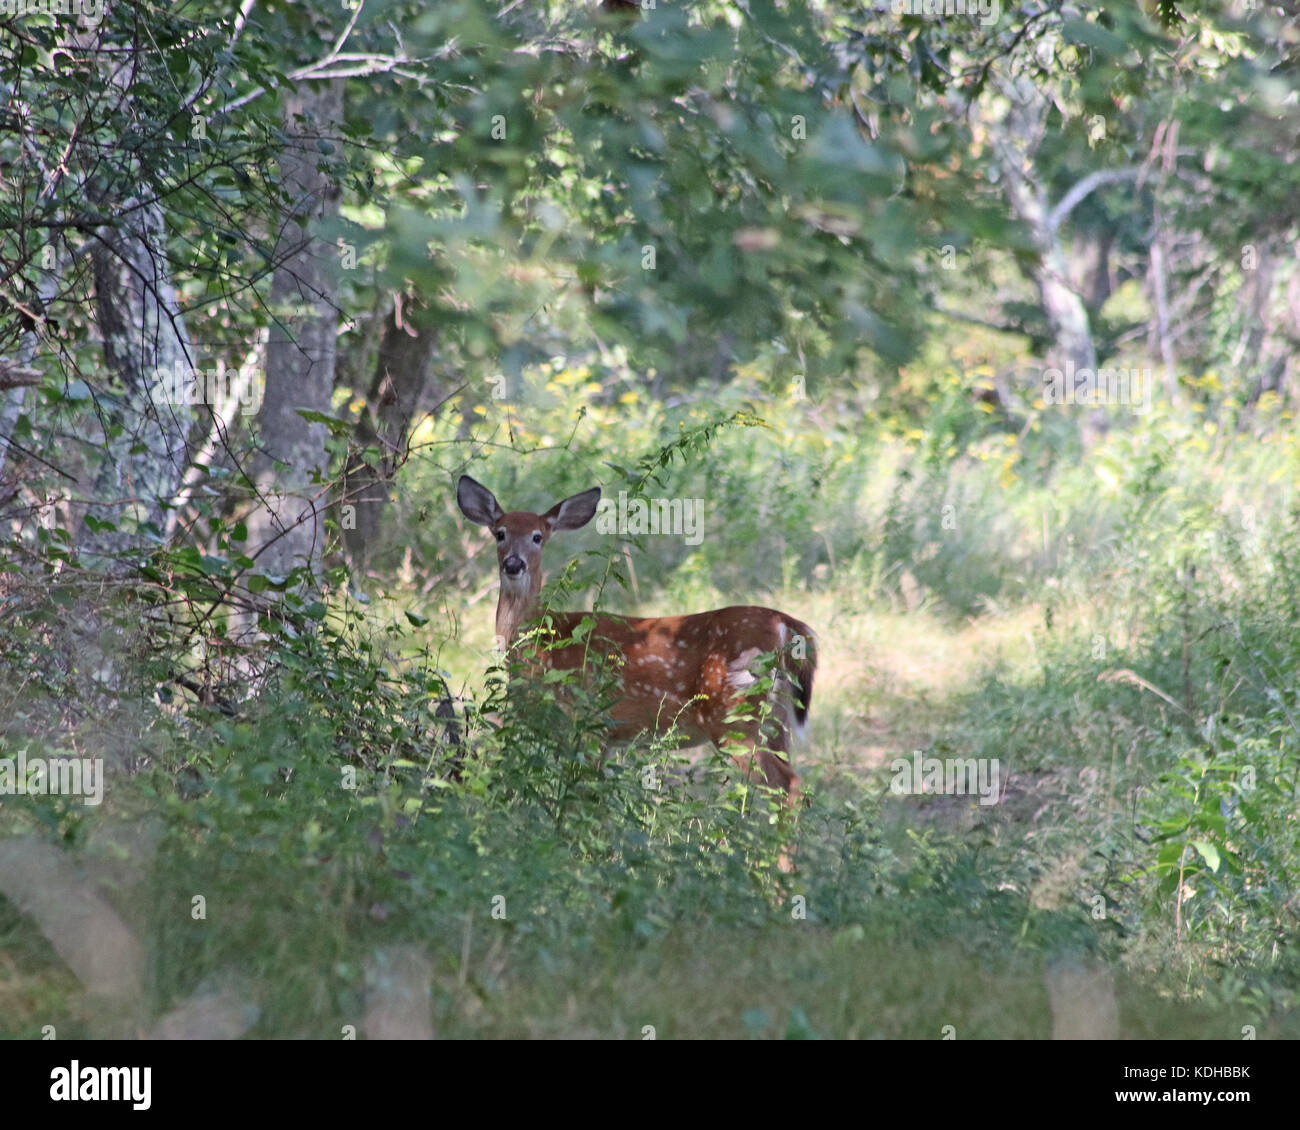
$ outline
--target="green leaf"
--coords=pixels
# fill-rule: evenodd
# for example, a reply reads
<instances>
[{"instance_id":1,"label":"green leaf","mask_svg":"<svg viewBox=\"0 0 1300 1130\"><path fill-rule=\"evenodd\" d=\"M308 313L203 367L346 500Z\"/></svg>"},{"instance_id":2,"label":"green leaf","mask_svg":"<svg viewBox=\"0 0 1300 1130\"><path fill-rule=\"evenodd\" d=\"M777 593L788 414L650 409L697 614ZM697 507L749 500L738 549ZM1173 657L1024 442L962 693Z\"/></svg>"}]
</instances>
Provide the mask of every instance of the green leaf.
<instances>
[{"instance_id":1,"label":"green leaf","mask_svg":"<svg viewBox=\"0 0 1300 1130\"><path fill-rule=\"evenodd\" d=\"M1062 34L1067 41L1091 47L1108 56L1117 57L1125 53L1128 47L1122 39L1098 25L1085 19L1067 20L1062 26Z\"/></svg>"},{"instance_id":2,"label":"green leaf","mask_svg":"<svg viewBox=\"0 0 1300 1130\"><path fill-rule=\"evenodd\" d=\"M352 426L350 422L310 409L298 408L294 411L306 421L324 424L334 436L344 437L350 434L352 430Z\"/></svg>"},{"instance_id":3,"label":"green leaf","mask_svg":"<svg viewBox=\"0 0 1300 1130\"><path fill-rule=\"evenodd\" d=\"M1212 872L1217 873L1220 867L1221 859L1218 848L1210 842L1202 840L1194 840L1191 845L1205 862Z\"/></svg>"},{"instance_id":4,"label":"green leaf","mask_svg":"<svg viewBox=\"0 0 1300 1130\"><path fill-rule=\"evenodd\" d=\"M1157 854L1157 866L1161 869L1176 868L1184 852L1184 846L1180 843L1166 843Z\"/></svg>"}]
</instances>

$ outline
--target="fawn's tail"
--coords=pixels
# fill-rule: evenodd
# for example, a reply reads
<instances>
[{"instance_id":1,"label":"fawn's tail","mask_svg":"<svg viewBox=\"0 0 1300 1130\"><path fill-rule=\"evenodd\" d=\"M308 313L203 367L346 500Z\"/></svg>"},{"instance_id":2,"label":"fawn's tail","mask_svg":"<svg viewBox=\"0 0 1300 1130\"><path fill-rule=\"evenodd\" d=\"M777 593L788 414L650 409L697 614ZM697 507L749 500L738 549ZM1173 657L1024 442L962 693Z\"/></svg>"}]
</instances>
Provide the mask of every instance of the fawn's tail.
<instances>
[{"instance_id":1,"label":"fawn's tail","mask_svg":"<svg viewBox=\"0 0 1300 1130\"><path fill-rule=\"evenodd\" d=\"M793 684L793 714L797 734L802 738L810 714L812 691L817 661L816 640L812 630L805 624L787 616L785 626L792 635L786 644L786 672Z\"/></svg>"}]
</instances>

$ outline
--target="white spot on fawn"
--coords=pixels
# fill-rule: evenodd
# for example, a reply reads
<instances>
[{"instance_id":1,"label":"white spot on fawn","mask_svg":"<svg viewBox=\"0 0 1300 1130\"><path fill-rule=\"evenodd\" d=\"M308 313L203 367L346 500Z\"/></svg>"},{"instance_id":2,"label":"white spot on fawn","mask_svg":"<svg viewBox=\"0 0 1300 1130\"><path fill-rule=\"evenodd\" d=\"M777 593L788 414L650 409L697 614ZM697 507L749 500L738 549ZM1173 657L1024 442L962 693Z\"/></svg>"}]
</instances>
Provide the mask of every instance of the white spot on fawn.
<instances>
[{"instance_id":1,"label":"white spot on fawn","mask_svg":"<svg viewBox=\"0 0 1300 1130\"><path fill-rule=\"evenodd\" d=\"M750 669L750 665L761 652L759 648L749 648L744 651L729 664L727 681L733 688L742 689L755 683L757 678Z\"/></svg>"}]
</instances>

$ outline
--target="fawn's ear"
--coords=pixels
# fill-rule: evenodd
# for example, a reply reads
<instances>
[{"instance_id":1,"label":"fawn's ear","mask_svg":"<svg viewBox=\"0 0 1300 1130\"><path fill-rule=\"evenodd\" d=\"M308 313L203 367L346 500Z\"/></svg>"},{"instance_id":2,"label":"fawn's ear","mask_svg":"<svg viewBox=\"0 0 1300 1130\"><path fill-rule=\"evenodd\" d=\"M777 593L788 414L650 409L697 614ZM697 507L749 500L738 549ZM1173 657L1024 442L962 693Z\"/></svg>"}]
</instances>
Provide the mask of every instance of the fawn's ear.
<instances>
[{"instance_id":1,"label":"fawn's ear","mask_svg":"<svg viewBox=\"0 0 1300 1130\"><path fill-rule=\"evenodd\" d=\"M489 527L497 523L504 514L491 491L468 475L461 475L457 487L457 500L460 510L470 521Z\"/></svg>"},{"instance_id":2,"label":"fawn's ear","mask_svg":"<svg viewBox=\"0 0 1300 1130\"><path fill-rule=\"evenodd\" d=\"M601 491L598 486L570 497L557 504L542 516L551 532L577 529L587 524L595 514Z\"/></svg>"}]
</instances>

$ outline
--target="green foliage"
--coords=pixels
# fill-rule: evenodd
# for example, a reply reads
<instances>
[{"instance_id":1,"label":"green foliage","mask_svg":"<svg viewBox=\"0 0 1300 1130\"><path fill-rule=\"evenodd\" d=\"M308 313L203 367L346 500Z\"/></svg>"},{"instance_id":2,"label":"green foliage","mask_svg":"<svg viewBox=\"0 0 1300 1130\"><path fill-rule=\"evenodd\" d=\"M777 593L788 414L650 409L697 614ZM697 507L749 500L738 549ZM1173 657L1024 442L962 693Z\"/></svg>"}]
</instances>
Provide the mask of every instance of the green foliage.
<instances>
[{"instance_id":1,"label":"green foliage","mask_svg":"<svg viewBox=\"0 0 1300 1130\"><path fill-rule=\"evenodd\" d=\"M353 574L331 539L322 573L265 570L236 509L257 440L245 419L216 436L199 420L182 497L155 523L92 505L105 443L127 437L120 377L106 376L91 254L133 201L158 199L166 227L158 243L200 364L236 362L284 314L269 305L271 250L287 209L274 160L283 141L285 98L337 41L336 14L308 5L211 6L112 5L96 49L70 49L66 22L30 13L1 42L0 361L38 349L39 383L0 398L0 757L102 756L110 782L103 810L63 797L0 797L0 833L107 876L108 901L144 945L148 1020L232 976L257 1015L253 1036L334 1037L365 1010L367 967L394 942L429 954L436 1031L448 1036L631 1035L784 1037L1050 1035L1054 1016L1043 983L1057 961L1081 956L1116 971L1126 1035L1236 1035L1243 1017L1294 1034L1300 747L1300 467L1290 355L1296 174L1293 25L1275 6L1242 18L1169 5L1024 11L987 28L838 2L661 5L630 21L603 18L585 4L364 4L351 28L345 119L314 147L341 193L341 216L320 233L357 256L339 275L339 370L332 410L297 413L329 433L316 479L323 493L355 459L401 464L367 575ZM700 538L584 528L551 543L546 608L653 614L770 602L814 624L821 657L811 748L793 752L811 802L797 817L797 875L777 869L791 818L720 755L686 756L670 734L608 749L615 667L529 679L490 649L490 554L457 512L450 483L468 468L512 508L537 509L597 484L608 501L701 501ZM1119 358L1156 316L1152 247L1165 238L1179 363L1150 412L1086 414L1046 403L1025 370L1054 343L1029 278L1041 263L1006 205L1005 117L1015 81L1043 100L1039 147L1023 163L1054 202L1095 170L1118 174L1058 227L1069 274L1099 245L1095 332L1104 359ZM102 1036L112 1025L85 1009L75 975L25 910L0 897L0 1030ZM406 454L353 440L394 294L436 332L430 389ZM998 805L890 793L888 761L919 744L939 756L998 758L1007 788ZM85 540L123 530L138 540L112 559L90 559ZM106 99L104 60L130 56L129 87ZM764 713L769 669L743 712Z\"/></svg>"},{"instance_id":2,"label":"green foliage","mask_svg":"<svg viewBox=\"0 0 1300 1130\"><path fill-rule=\"evenodd\" d=\"M1035 849L1025 850L1012 799L962 829L887 795L882 774L844 769L796 750L813 799L798 819L798 876L775 869L783 832L777 813L718 756L688 762L669 737L610 751L603 740L614 671L505 685L506 666L441 635L448 618L415 602L389 618L386 599L359 604L341 589L313 603L283 578L266 579L291 595L255 662L259 692L222 713L173 682L160 698L132 692L149 760L141 772L114 774L104 814L63 802L39 824L6 804L9 831L41 831L72 851L86 850L102 820L162 820L130 921L149 942L154 1012L239 969L259 1013L254 1035L332 1035L355 1018L376 948L411 941L434 955L435 1024L444 1035L556 1033L555 994L579 993L583 1030L614 1035L655 1022L664 1034L925 1035L958 1014L963 1031L1040 1036L1051 1030L1040 984L1045 963L1069 954L1127 963L1137 979L1125 1004L1128 1030L1216 1032L1220 1007L1260 1023L1295 1002L1296 971L1285 949L1295 880L1297 592L1292 569L1298 529L1288 496L1238 495L1260 455L1236 448L1232 473L1210 480L1183 453L1204 434L1163 420L1114 434L1087 469L1064 463L1048 480L1023 479L977 437L963 453L937 437L804 433L793 418L718 430L725 415L670 429L618 478L647 487L726 475L735 491L761 493L764 462L742 438L808 453L790 467L820 487L763 520L793 543L802 526L841 523L857 473L875 466L882 507L851 556L779 598L785 607L823 591L838 612L817 624L824 656L833 657L849 618L901 599L878 562L905 564L935 611L961 613L965 578L926 571L921 538L941 541L945 561L985 553L987 619L1025 601L1044 600L1035 663L1017 666L990 655L983 680L947 699L937 755L994 756L1036 795ZM55 615L32 610L2 656L6 674L40 663L21 700L30 726L47 697L89 703L92 684L63 658ZM240 531L222 527L235 556L159 553L146 565L174 597L145 607L202 608L210 587L232 583ZM52 1012L74 1031L94 1032L94 1021L68 1014L68 989L9 907L0 919L34 981L12 1023ZM966 961L1013 962L1015 985L1039 985L1016 1013L990 1014L942 970L954 945ZM649 575L638 561L641 587L663 585L657 605L710 588L681 563ZM724 521L697 551L720 563L748 543L753 526ZM463 679L474 693L459 709L457 745L435 707ZM1225 529L1210 484L1253 510L1249 528ZM978 500L979 522L933 523L947 496ZM893 990L854 972L866 961L910 970ZM830 728L856 709L823 690L813 715ZM155 653L139 673L159 687L180 657ZM1110 522L1079 521L1103 482ZM1202 1002L1175 1014L1154 997L1160 990ZM222 620L193 622L208 648L221 642ZM47 552L67 570L66 540L51 533ZM187 917L195 892L207 898L207 920ZM603 554L589 580L619 579ZM551 496L589 483L575 468ZM863 1029L865 1006L891 1019ZM1040 513L1053 514L1044 554ZM1031 434L1018 458L1035 459Z\"/></svg>"}]
</instances>

